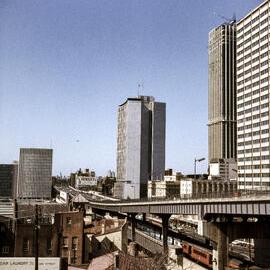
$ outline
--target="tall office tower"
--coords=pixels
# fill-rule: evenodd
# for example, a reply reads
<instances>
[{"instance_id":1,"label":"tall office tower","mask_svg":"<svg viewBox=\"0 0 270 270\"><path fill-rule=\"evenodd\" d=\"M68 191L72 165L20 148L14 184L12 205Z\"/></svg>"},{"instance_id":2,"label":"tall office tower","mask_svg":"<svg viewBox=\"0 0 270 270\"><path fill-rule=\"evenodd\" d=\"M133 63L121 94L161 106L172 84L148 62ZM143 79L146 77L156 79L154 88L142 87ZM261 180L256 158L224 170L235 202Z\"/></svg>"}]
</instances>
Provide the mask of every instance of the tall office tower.
<instances>
[{"instance_id":1,"label":"tall office tower","mask_svg":"<svg viewBox=\"0 0 270 270\"><path fill-rule=\"evenodd\" d=\"M209 81L208 104L209 111L208 114L208 156L209 162L214 159L236 159L236 63L236 25L235 20L229 23L225 23L214 29L209 34Z\"/></svg>"},{"instance_id":2,"label":"tall office tower","mask_svg":"<svg viewBox=\"0 0 270 270\"><path fill-rule=\"evenodd\" d=\"M51 149L25 148L21 148L20 151L19 165L17 187L17 198L40 198L49 199L51 198L52 182L52 156L53 150Z\"/></svg>"},{"instance_id":3,"label":"tall office tower","mask_svg":"<svg viewBox=\"0 0 270 270\"><path fill-rule=\"evenodd\" d=\"M260 189L258 190L270 189L269 129L269 48L269 15L270 1L265 1L237 23L237 147L238 169L238 188L243 189Z\"/></svg>"},{"instance_id":4,"label":"tall office tower","mask_svg":"<svg viewBox=\"0 0 270 270\"><path fill-rule=\"evenodd\" d=\"M125 198L138 198L147 196L147 181L153 179L162 179L165 169L165 136L166 114L166 103L155 102L153 97L145 96L139 96L136 98L128 98L125 103L119 106L118 113L118 127L117 150L117 181L115 185L114 193L116 197Z\"/></svg>"}]
</instances>

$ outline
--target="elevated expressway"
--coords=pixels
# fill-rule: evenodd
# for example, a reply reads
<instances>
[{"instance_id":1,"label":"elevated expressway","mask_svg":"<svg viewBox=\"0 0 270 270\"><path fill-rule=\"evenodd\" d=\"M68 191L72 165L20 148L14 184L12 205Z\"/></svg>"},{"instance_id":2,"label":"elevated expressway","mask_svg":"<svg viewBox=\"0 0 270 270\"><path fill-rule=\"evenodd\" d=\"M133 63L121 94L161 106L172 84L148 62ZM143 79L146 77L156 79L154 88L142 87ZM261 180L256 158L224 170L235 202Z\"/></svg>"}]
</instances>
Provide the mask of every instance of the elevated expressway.
<instances>
[{"instance_id":1,"label":"elevated expressway","mask_svg":"<svg viewBox=\"0 0 270 270\"><path fill-rule=\"evenodd\" d=\"M168 222L171 215L198 215L199 218L205 221L204 235L210 239L213 247L213 253L216 264L215 269L224 269L228 261L228 243L236 239L243 238L270 239L270 232L269 228L270 222L270 193L242 194L237 193L232 196L232 194L223 195L223 197L211 198L158 200L160 201L143 200L117 201L95 201L89 200L89 204L94 212L106 212L127 214L130 218L131 222L131 239L135 239L135 217L137 213L146 214L152 214L160 216L162 220L163 250L166 254L168 251L168 243L167 239L168 233ZM270 254L270 248L267 252Z\"/></svg>"}]
</instances>

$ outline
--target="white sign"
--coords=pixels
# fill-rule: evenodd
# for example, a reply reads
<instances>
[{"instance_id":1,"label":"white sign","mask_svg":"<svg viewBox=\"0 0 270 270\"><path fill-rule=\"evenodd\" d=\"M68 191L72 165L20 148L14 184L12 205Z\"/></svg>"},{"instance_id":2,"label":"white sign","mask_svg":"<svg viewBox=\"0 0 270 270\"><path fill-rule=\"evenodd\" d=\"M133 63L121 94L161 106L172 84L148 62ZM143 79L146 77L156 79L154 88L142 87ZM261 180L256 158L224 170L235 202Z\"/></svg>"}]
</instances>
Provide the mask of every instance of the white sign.
<instances>
[{"instance_id":1,"label":"white sign","mask_svg":"<svg viewBox=\"0 0 270 270\"><path fill-rule=\"evenodd\" d=\"M1 257L0 260L0 270L34 270L35 268L35 258L31 257ZM39 270L60 270L60 258L56 257L49 257L45 258L39 258L38 260L39 266Z\"/></svg>"},{"instance_id":2,"label":"white sign","mask_svg":"<svg viewBox=\"0 0 270 270\"><path fill-rule=\"evenodd\" d=\"M75 181L75 186L76 188L92 186L96 186L97 184L97 179L96 177L86 176L76 176Z\"/></svg>"},{"instance_id":3,"label":"white sign","mask_svg":"<svg viewBox=\"0 0 270 270\"><path fill-rule=\"evenodd\" d=\"M67 202L67 193L63 191L60 191L60 198L66 202Z\"/></svg>"},{"instance_id":4,"label":"white sign","mask_svg":"<svg viewBox=\"0 0 270 270\"><path fill-rule=\"evenodd\" d=\"M220 176L220 165L217 163L213 163L211 164L210 162L210 175L213 176Z\"/></svg>"}]
</instances>

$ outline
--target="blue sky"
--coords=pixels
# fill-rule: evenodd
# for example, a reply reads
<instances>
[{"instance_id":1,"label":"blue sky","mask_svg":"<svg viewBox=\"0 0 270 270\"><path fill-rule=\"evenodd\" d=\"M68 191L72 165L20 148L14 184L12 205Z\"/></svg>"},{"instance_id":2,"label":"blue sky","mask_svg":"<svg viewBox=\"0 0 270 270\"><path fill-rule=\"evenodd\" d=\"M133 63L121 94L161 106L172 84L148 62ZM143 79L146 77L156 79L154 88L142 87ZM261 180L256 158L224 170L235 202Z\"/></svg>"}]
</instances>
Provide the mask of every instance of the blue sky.
<instances>
[{"instance_id":1,"label":"blue sky","mask_svg":"<svg viewBox=\"0 0 270 270\"><path fill-rule=\"evenodd\" d=\"M19 158L19 147L54 147L54 174L67 174L79 168L94 168L100 176L110 169L115 169L116 157L117 107L128 97L136 96L138 91L138 82L144 82L144 91L139 94L152 95L159 101L167 102L166 157L166 166L187 173L192 173L194 157L207 157L207 130L208 54L207 50L208 32L223 22L215 13L232 18L234 11L239 19L263 1L255 0L95 0L52 0L48 1L34 0L0 0L0 163L9 163ZM197 166L200 173L206 171L207 163L203 162Z\"/></svg>"}]
</instances>

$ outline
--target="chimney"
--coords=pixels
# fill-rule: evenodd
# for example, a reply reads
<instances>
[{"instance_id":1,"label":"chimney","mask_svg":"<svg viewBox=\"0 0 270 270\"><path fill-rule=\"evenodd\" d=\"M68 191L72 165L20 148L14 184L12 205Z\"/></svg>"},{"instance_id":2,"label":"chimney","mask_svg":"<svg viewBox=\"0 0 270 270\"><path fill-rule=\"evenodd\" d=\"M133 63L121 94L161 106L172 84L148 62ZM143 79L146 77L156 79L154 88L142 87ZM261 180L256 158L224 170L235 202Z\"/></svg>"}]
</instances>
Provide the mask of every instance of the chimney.
<instances>
[{"instance_id":1,"label":"chimney","mask_svg":"<svg viewBox=\"0 0 270 270\"><path fill-rule=\"evenodd\" d=\"M119 227L119 221L118 217L114 217L114 227L117 228Z\"/></svg>"},{"instance_id":2,"label":"chimney","mask_svg":"<svg viewBox=\"0 0 270 270\"><path fill-rule=\"evenodd\" d=\"M101 234L105 234L105 223L104 221L101 225Z\"/></svg>"}]
</instances>

